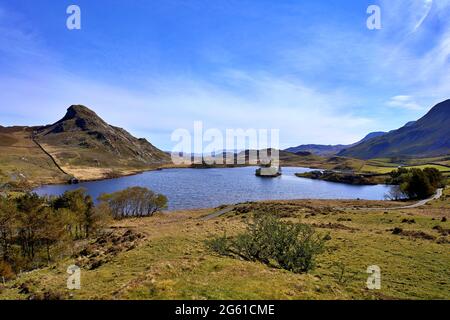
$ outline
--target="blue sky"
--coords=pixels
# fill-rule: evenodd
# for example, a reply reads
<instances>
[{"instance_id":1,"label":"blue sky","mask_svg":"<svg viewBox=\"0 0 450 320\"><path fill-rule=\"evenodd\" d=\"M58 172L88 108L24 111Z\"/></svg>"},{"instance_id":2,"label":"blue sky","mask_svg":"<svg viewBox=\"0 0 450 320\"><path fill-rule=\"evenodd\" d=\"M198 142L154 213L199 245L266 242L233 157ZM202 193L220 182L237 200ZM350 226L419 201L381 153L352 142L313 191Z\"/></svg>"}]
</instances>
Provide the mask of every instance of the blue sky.
<instances>
[{"instance_id":1,"label":"blue sky","mask_svg":"<svg viewBox=\"0 0 450 320\"><path fill-rule=\"evenodd\" d=\"M86 104L111 124L123 127L139 137L145 137L158 147L168 150L176 143L170 141L171 132L179 127L192 130L194 121L202 120L205 128L280 128L280 141L282 148L305 143L352 143L371 131L394 129L425 114L432 105L450 97L450 0L343 1L223 0L208 1L166 0L162 1L38 0L0 1L0 125L31 125L51 123L62 117L66 108L72 104ZM66 27L66 8L71 4L80 5L82 29L69 31ZM367 30L367 7L372 4L381 6L382 30Z\"/></svg>"}]
</instances>

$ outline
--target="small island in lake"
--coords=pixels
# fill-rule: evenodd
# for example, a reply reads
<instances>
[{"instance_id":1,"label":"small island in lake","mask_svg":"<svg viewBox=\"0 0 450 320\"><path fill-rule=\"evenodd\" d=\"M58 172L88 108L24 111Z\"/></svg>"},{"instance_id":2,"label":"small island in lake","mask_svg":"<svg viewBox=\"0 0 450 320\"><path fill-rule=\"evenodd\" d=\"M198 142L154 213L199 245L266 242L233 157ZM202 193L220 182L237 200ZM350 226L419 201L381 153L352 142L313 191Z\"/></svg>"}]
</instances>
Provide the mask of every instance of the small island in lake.
<instances>
[{"instance_id":1,"label":"small island in lake","mask_svg":"<svg viewBox=\"0 0 450 320\"><path fill-rule=\"evenodd\" d=\"M256 170L255 175L261 177L277 177L281 175L282 174L281 169L282 168L278 165L273 165L270 163L267 165L261 165L261 167L257 169Z\"/></svg>"}]
</instances>

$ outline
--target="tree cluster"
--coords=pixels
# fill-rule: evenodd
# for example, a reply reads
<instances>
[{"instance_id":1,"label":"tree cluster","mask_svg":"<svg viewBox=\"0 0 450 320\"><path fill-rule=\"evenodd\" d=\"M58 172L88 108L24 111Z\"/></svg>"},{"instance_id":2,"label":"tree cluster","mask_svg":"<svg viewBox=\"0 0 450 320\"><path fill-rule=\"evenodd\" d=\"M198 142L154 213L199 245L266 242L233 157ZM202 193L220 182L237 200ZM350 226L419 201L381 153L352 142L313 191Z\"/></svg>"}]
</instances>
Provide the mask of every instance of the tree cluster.
<instances>
[{"instance_id":1,"label":"tree cluster","mask_svg":"<svg viewBox=\"0 0 450 320\"><path fill-rule=\"evenodd\" d=\"M167 198L146 188L134 187L111 194L104 194L99 199L99 203L95 205L93 199L87 194L85 189L80 189L68 191L57 197L42 197L34 193L24 193L16 197L8 196L0 196L0 280L11 278L18 272L32 269L46 265L57 258L63 257L73 253L74 242L92 237L107 226L112 218L137 217L152 215L157 211L167 207Z\"/></svg>"},{"instance_id":2,"label":"tree cluster","mask_svg":"<svg viewBox=\"0 0 450 320\"><path fill-rule=\"evenodd\" d=\"M393 200L408 199L425 199L433 195L438 188L444 187L445 183L444 175L438 170L432 167L423 169L414 168L408 169L404 168L400 168L390 173L390 177L387 182L393 186L387 197L388 198Z\"/></svg>"},{"instance_id":3,"label":"tree cluster","mask_svg":"<svg viewBox=\"0 0 450 320\"><path fill-rule=\"evenodd\" d=\"M15 198L0 197L0 259L1 263L0 276L9 275L8 269L14 272L31 269L51 262L55 256L60 256L69 253L72 241L87 238L102 226L107 220L109 215L107 211L95 207L91 198L82 188L78 190L68 191L58 197L41 197L34 193L25 193Z\"/></svg>"},{"instance_id":4,"label":"tree cluster","mask_svg":"<svg viewBox=\"0 0 450 320\"><path fill-rule=\"evenodd\" d=\"M107 204L110 209L112 214L115 219L119 219L133 217L141 217L150 216L159 211L167 208L168 198L162 194L158 194L146 188L140 187L131 187L124 190L109 194L102 194L98 199L103 203Z\"/></svg>"}]
</instances>

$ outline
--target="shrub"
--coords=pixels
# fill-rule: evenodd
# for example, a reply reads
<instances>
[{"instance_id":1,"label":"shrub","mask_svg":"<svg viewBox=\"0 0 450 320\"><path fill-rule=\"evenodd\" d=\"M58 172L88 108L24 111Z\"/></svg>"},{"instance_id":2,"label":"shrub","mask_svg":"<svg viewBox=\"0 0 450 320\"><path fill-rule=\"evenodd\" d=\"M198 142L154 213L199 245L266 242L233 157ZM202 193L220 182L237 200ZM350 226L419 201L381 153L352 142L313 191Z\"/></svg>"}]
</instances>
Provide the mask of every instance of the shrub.
<instances>
[{"instance_id":1,"label":"shrub","mask_svg":"<svg viewBox=\"0 0 450 320\"><path fill-rule=\"evenodd\" d=\"M233 239L226 239L225 237L213 239L208 242L210 248L221 255L234 255L252 261L259 261L265 264L282 268L296 273L307 272L314 268L315 264L315 257L323 251L325 239L316 234L314 229L310 226L305 224L296 224L282 221L280 218L272 214L260 214L254 218L253 223L249 223L246 233L240 234Z\"/></svg>"},{"instance_id":2,"label":"shrub","mask_svg":"<svg viewBox=\"0 0 450 320\"><path fill-rule=\"evenodd\" d=\"M5 280L10 280L14 278L15 277L15 273L14 273L11 265L6 262L2 260L0 260L0 281L4 279Z\"/></svg>"},{"instance_id":3,"label":"shrub","mask_svg":"<svg viewBox=\"0 0 450 320\"><path fill-rule=\"evenodd\" d=\"M350 272L348 266L343 263L343 262L340 261L338 262L333 263L332 267L337 270L333 273L333 275L339 284L344 285L355 278L357 274L358 273Z\"/></svg>"},{"instance_id":4,"label":"shrub","mask_svg":"<svg viewBox=\"0 0 450 320\"><path fill-rule=\"evenodd\" d=\"M108 204L112 213L114 218L118 219L128 217L140 217L153 215L155 213L166 208L168 202L167 197L161 194L158 194L146 188L140 187L133 187L109 194L103 194L97 199Z\"/></svg>"},{"instance_id":5,"label":"shrub","mask_svg":"<svg viewBox=\"0 0 450 320\"><path fill-rule=\"evenodd\" d=\"M211 239L206 241L206 245L212 250L217 253L221 255L228 255L229 250L230 250L229 246L229 242L225 235L224 236Z\"/></svg>"},{"instance_id":6,"label":"shrub","mask_svg":"<svg viewBox=\"0 0 450 320\"><path fill-rule=\"evenodd\" d=\"M428 167L423 170L424 174L427 176L430 183L433 187L438 188L442 188L445 186L444 177L442 173L438 170L437 169Z\"/></svg>"}]
</instances>

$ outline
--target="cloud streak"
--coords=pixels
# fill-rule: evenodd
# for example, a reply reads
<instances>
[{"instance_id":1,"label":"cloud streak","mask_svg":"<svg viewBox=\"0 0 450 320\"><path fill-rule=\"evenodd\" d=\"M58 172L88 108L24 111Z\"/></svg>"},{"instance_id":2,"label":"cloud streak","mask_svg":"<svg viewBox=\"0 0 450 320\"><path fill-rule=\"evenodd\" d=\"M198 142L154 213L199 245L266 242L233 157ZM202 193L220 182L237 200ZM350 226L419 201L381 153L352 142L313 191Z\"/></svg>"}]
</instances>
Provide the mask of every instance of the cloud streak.
<instances>
[{"instance_id":1,"label":"cloud streak","mask_svg":"<svg viewBox=\"0 0 450 320\"><path fill-rule=\"evenodd\" d=\"M421 110L425 109L423 108L413 100L413 97L405 95L398 95L400 96L395 96L390 99L386 104L390 107L405 109L410 110Z\"/></svg>"}]
</instances>

